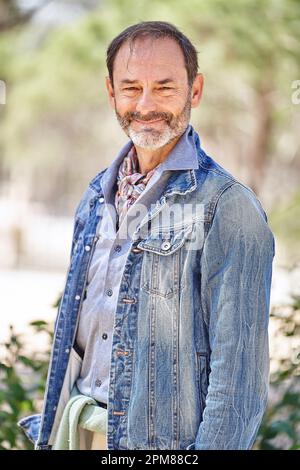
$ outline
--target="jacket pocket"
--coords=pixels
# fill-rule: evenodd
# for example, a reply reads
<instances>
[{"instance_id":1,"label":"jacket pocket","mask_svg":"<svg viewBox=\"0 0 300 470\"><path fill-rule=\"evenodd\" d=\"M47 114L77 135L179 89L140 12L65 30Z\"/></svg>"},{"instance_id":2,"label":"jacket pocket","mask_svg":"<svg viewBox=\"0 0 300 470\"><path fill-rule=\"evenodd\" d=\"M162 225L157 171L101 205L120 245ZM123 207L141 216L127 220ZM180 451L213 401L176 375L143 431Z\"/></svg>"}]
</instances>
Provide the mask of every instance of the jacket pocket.
<instances>
[{"instance_id":1,"label":"jacket pocket","mask_svg":"<svg viewBox=\"0 0 300 470\"><path fill-rule=\"evenodd\" d=\"M197 365L198 371L199 391L200 399L201 413L203 413L205 407L206 401L206 397L208 389L208 356L206 352L197 352Z\"/></svg>"},{"instance_id":2,"label":"jacket pocket","mask_svg":"<svg viewBox=\"0 0 300 470\"><path fill-rule=\"evenodd\" d=\"M17 423L19 427L23 430L25 434L31 442L36 443L38 439L39 430L41 421L41 414L34 414L36 415L31 415L22 419Z\"/></svg>"},{"instance_id":3,"label":"jacket pocket","mask_svg":"<svg viewBox=\"0 0 300 470\"><path fill-rule=\"evenodd\" d=\"M185 245L193 230L193 225L190 226L175 230L170 229L165 232L161 231L156 233L152 233L138 243L137 247L144 251L141 278L141 289L150 294L154 294L167 299L171 298L185 286L181 282L181 250Z\"/></svg>"}]
</instances>

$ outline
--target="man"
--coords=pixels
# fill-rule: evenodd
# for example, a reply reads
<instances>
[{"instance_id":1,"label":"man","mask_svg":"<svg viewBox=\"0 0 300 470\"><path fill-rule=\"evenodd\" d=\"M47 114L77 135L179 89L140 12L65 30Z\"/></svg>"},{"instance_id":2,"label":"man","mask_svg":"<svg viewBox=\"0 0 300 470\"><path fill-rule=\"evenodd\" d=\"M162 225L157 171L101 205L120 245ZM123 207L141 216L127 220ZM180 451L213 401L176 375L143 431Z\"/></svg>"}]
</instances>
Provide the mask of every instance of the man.
<instances>
[{"instance_id":1,"label":"man","mask_svg":"<svg viewBox=\"0 0 300 470\"><path fill-rule=\"evenodd\" d=\"M131 26L114 39L107 50L108 76L106 82L109 99L121 126L130 139L110 166L92 180L76 211L70 266L58 314L42 414L23 419L20 424L39 449L63 448L56 443L64 438L65 417L79 396L83 408L87 403L101 416L90 432L90 440L78 441L74 448L97 448L91 444L91 436L101 436L98 448L125 449L251 449L267 404L269 363L268 350L269 301L275 238L267 224L267 217L253 191L238 181L203 151L198 135L189 123L191 109L200 103L204 77L198 72L197 53L189 39L170 23L151 21ZM73 439L72 434L87 429L76 411L75 427L67 430L68 442ZM107 426L107 433L100 430L104 420Z\"/></svg>"}]
</instances>

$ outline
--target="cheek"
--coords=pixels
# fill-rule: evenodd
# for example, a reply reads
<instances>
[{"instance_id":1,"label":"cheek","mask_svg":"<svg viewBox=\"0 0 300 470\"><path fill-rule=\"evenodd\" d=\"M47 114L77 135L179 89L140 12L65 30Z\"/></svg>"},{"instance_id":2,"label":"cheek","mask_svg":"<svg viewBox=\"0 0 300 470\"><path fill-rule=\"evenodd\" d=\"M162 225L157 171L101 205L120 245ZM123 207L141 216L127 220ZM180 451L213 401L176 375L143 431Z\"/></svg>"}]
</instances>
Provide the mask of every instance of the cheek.
<instances>
[{"instance_id":1,"label":"cheek","mask_svg":"<svg viewBox=\"0 0 300 470\"><path fill-rule=\"evenodd\" d=\"M118 96L120 97L116 97L115 104L116 109L122 114L123 114L126 112L131 111L131 112L135 110L136 102L136 101L127 97L126 97Z\"/></svg>"},{"instance_id":2,"label":"cheek","mask_svg":"<svg viewBox=\"0 0 300 470\"><path fill-rule=\"evenodd\" d=\"M158 101L158 102L162 109L168 112L172 113L176 115L181 112L186 102L184 98L181 94L174 94L174 95L166 97L161 97Z\"/></svg>"},{"instance_id":3,"label":"cheek","mask_svg":"<svg viewBox=\"0 0 300 470\"><path fill-rule=\"evenodd\" d=\"M184 97L179 93L172 96L165 97L161 96L156 96L156 105L157 111L168 113L176 116L181 113L185 103ZM118 113L123 116L127 112L135 112L138 104L138 99L133 97L129 97L116 94L115 97L115 108Z\"/></svg>"}]
</instances>

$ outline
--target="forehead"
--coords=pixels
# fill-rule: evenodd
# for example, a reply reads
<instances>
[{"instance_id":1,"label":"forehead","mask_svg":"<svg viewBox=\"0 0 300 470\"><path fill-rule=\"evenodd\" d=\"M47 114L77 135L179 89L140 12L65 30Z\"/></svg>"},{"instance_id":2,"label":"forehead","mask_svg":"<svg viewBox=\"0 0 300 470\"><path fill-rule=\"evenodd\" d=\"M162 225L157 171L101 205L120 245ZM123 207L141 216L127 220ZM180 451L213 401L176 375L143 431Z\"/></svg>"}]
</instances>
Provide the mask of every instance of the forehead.
<instances>
[{"instance_id":1,"label":"forehead","mask_svg":"<svg viewBox=\"0 0 300 470\"><path fill-rule=\"evenodd\" d=\"M118 51L114 63L113 75L116 82L124 79L135 80L159 81L167 77L172 78L176 81L182 81L187 79L187 75L183 53L176 41L169 38L146 38L135 40L130 46L129 42L125 42Z\"/></svg>"}]
</instances>

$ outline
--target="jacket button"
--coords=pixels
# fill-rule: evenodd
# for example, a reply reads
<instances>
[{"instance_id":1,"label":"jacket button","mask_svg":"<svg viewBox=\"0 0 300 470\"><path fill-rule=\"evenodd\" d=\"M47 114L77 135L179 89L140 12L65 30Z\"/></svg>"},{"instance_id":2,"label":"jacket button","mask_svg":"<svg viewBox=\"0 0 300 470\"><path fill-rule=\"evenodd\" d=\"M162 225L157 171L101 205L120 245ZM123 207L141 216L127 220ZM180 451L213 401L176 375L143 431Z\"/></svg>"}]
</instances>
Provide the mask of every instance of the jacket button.
<instances>
[{"instance_id":1,"label":"jacket button","mask_svg":"<svg viewBox=\"0 0 300 470\"><path fill-rule=\"evenodd\" d=\"M161 245L161 249L165 251L169 249L171 247L171 243L167 241L164 241Z\"/></svg>"},{"instance_id":2,"label":"jacket button","mask_svg":"<svg viewBox=\"0 0 300 470\"><path fill-rule=\"evenodd\" d=\"M88 245L85 246L85 251L88 251L86 252L90 251L91 247Z\"/></svg>"},{"instance_id":3,"label":"jacket button","mask_svg":"<svg viewBox=\"0 0 300 470\"><path fill-rule=\"evenodd\" d=\"M108 334L104 333L103 332L102 337L105 341L107 339L107 335Z\"/></svg>"},{"instance_id":4,"label":"jacket button","mask_svg":"<svg viewBox=\"0 0 300 470\"><path fill-rule=\"evenodd\" d=\"M104 201L104 197L100 197L99 200L100 203L103 203Z\"/></svg>"}]
</instances>

